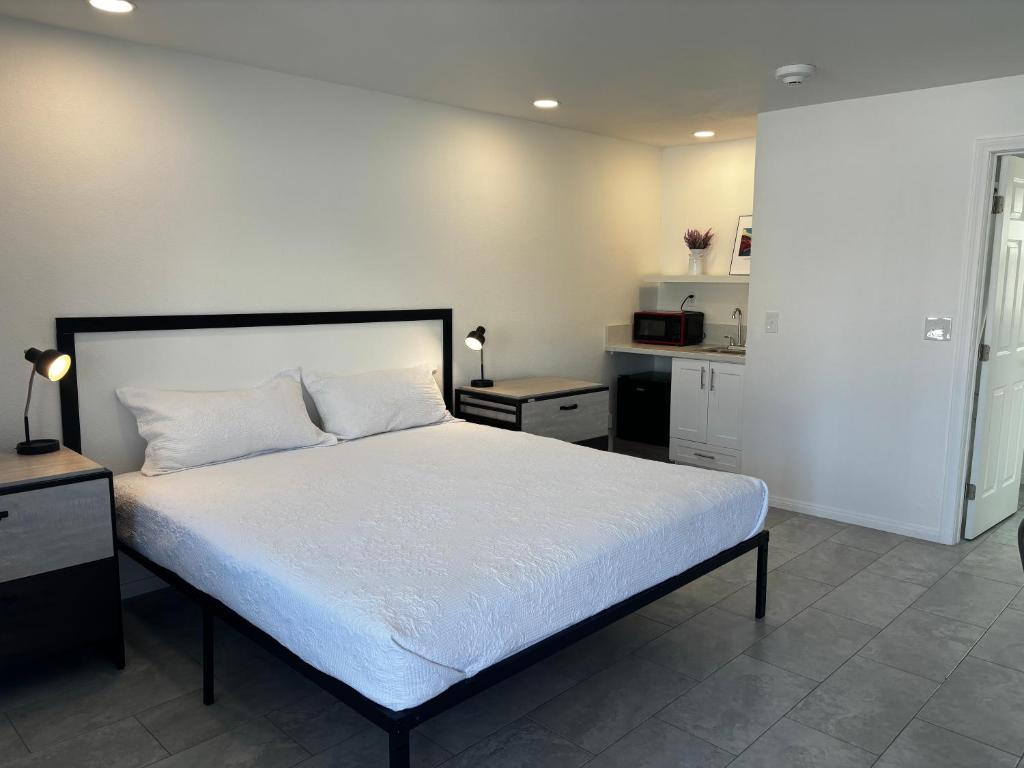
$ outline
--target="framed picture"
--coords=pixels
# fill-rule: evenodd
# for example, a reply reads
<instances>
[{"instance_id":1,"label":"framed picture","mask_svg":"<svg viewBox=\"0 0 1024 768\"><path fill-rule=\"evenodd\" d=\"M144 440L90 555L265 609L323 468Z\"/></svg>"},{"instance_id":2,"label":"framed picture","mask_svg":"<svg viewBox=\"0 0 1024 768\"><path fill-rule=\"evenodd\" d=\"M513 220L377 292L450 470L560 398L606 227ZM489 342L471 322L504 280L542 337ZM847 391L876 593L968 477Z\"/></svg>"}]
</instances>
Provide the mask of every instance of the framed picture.
<instances>
[{"instance_id":1,"label":"framed picture","mask_svg":"<svg viewBox=\"0 0 1024 768\"><path fill-rule=\"evenodd\" d=\"M749 275L752 244L752 215L739 216L730 268L729 275Z\"/></svg>"}]
</instances>

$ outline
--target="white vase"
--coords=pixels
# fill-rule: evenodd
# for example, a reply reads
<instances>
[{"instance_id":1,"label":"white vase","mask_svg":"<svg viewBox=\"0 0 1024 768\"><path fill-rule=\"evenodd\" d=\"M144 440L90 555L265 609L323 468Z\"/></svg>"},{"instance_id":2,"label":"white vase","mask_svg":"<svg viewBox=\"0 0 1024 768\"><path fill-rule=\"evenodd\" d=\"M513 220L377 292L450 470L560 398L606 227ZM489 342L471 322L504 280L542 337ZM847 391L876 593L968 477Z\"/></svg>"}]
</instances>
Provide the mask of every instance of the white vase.
<instances>
[{"instance_id":1,"label":"white vase","mask_svg":"<svg viewBox=\"0 0 1024 768\"><path fill-rule=\"evenodd\" d=\"M693 275L703 275L705 267L705 255L706 249L690 249L689 254L688 274Z\"/></svg>"}]
</instances>

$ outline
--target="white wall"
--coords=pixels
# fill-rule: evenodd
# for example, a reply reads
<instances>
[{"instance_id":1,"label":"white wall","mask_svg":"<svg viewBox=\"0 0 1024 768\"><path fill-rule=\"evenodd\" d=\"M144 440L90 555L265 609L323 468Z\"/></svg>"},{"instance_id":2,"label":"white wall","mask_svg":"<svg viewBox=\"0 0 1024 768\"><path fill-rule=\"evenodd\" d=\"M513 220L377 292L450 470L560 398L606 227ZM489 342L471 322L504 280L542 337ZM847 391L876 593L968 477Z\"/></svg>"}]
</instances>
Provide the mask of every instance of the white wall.
<instances>
[{"instance_id":1,"label":"white wall","mask_svg":"<svg viewBox=\"0 0 1024 768\"><path fill-rule=\"evenodd\" d=\"M197 57L0 19L0 254L0 307L0 447L20 440L20 413L28 371L20 356L26 346L52 344L54 316L453 306L457 338L479 323L488 327L489 373L495 377L536 374L600 377L605 370L604 326L629 316L637 302L638 276L657 269L660 152L653 148L587 134L370 92ZM59 434L56 386L38 386L33 421L38 436ZM475 355L458 342L455 354L459 382L474 374Z\"/></svg>"},{"instance_id":2,"label":"white wall","mask_svg":"<svg viewBox=\"0 0 1024 768\"><path fill-rule=\"evenodd\" d=\"M690 145L665 149L662 156L662 181L661 259L663 272L670 274L686 273L688 253L682 238L687 229L713 229L716 236L706 260L706 271L710 274L728 274L738 217L751 214L753 209L755 156L756 139L749 139Z\"/></svg>"},{"instance_id":3,"label":"white wall","mask_svg":"<svg viewBox=\"0 0 1024 768\"><path fill-rule=\"evenodd\" d=\"M923 341L925 315L953 315L955 335L965 333L961 294L969 250L966 236L974 145L980 137L1024 134L1024 76L766 113L759 116L755 206L756 243L750 294L751 321L744 412L744 470L766 479L775 504L937 540L952 540L957 494L943 494L951 482L947 459L959 449L948 440L954 403L963 402L953 359L957 344ZM766 310L781 312L780 334L763 334Z\"/></svg>"}]
</instances>

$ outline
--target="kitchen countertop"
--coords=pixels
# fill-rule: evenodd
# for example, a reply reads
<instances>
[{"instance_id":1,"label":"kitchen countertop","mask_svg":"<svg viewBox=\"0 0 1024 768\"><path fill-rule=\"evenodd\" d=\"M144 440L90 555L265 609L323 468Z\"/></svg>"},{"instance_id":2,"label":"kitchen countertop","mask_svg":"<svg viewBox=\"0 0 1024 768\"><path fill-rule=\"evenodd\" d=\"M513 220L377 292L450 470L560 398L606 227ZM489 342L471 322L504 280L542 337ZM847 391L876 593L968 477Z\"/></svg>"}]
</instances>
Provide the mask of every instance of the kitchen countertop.
<instances>
[{"instance_id":1,"label":"kitchen countertop","mask_svg":"<svg viewBox=\"0 0 1024 768\"><path fill-rule=\"evenodd\" d=\"M605 348L606 352L638 354L694 359L741 364L745 364L745 354L733 354L712 352L707 350L723 345L718 344L685 346L675 346L634 343L631 338L631 326L627 325L607 326Z\"/></svg>"}]
</instances>

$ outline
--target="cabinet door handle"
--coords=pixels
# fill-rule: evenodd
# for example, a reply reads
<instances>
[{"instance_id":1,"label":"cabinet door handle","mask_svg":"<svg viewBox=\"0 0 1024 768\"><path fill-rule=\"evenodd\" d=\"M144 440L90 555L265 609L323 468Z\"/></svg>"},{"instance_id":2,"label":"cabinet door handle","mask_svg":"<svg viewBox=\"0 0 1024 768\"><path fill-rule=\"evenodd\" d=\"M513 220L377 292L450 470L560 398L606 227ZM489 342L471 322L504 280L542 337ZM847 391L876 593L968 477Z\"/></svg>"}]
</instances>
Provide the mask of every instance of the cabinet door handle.
<instances>
[{"instance_id":1,"label":"cabinet door handle","mask_svg":"<svg viewBox=\"0 0 1024 768\"><path fill-rule=\"evenodd\" d=\"M715 370L712 368L710 372L710 380L709 391L714 391L715 387L714 386Z\"/></svg>"},{"instance_id":2,"label":"cabinet door handle","mask_svg":"<svg viewBox=\"0 0 1024 768\"><path fill-rule=\"evenodd\" d=\"M574 410L578 408L578 404L574 403L574 404L560 406L560 410L567 411Z\"/></svg>"},{"instance_id":3,"label":"cabinet door handle","mask_svg":"<svg viewBox=\"0 0 1024 768\"><path fill-rule=\"evenodd\" d=\"M704 391L705 385L705 367L701 365L700 374L700 389Z\"/></svg>"},{"instance_id":4,"label":"cabinet door handle","mask_svg":"<svg viewBox=\"0 0 1024 768\"><path fill-rule=\"evenodd\" d=\"M694 456L711 460L716 460L715 456L703 453L694 452Z\"/></svg>"}]
</instances>

